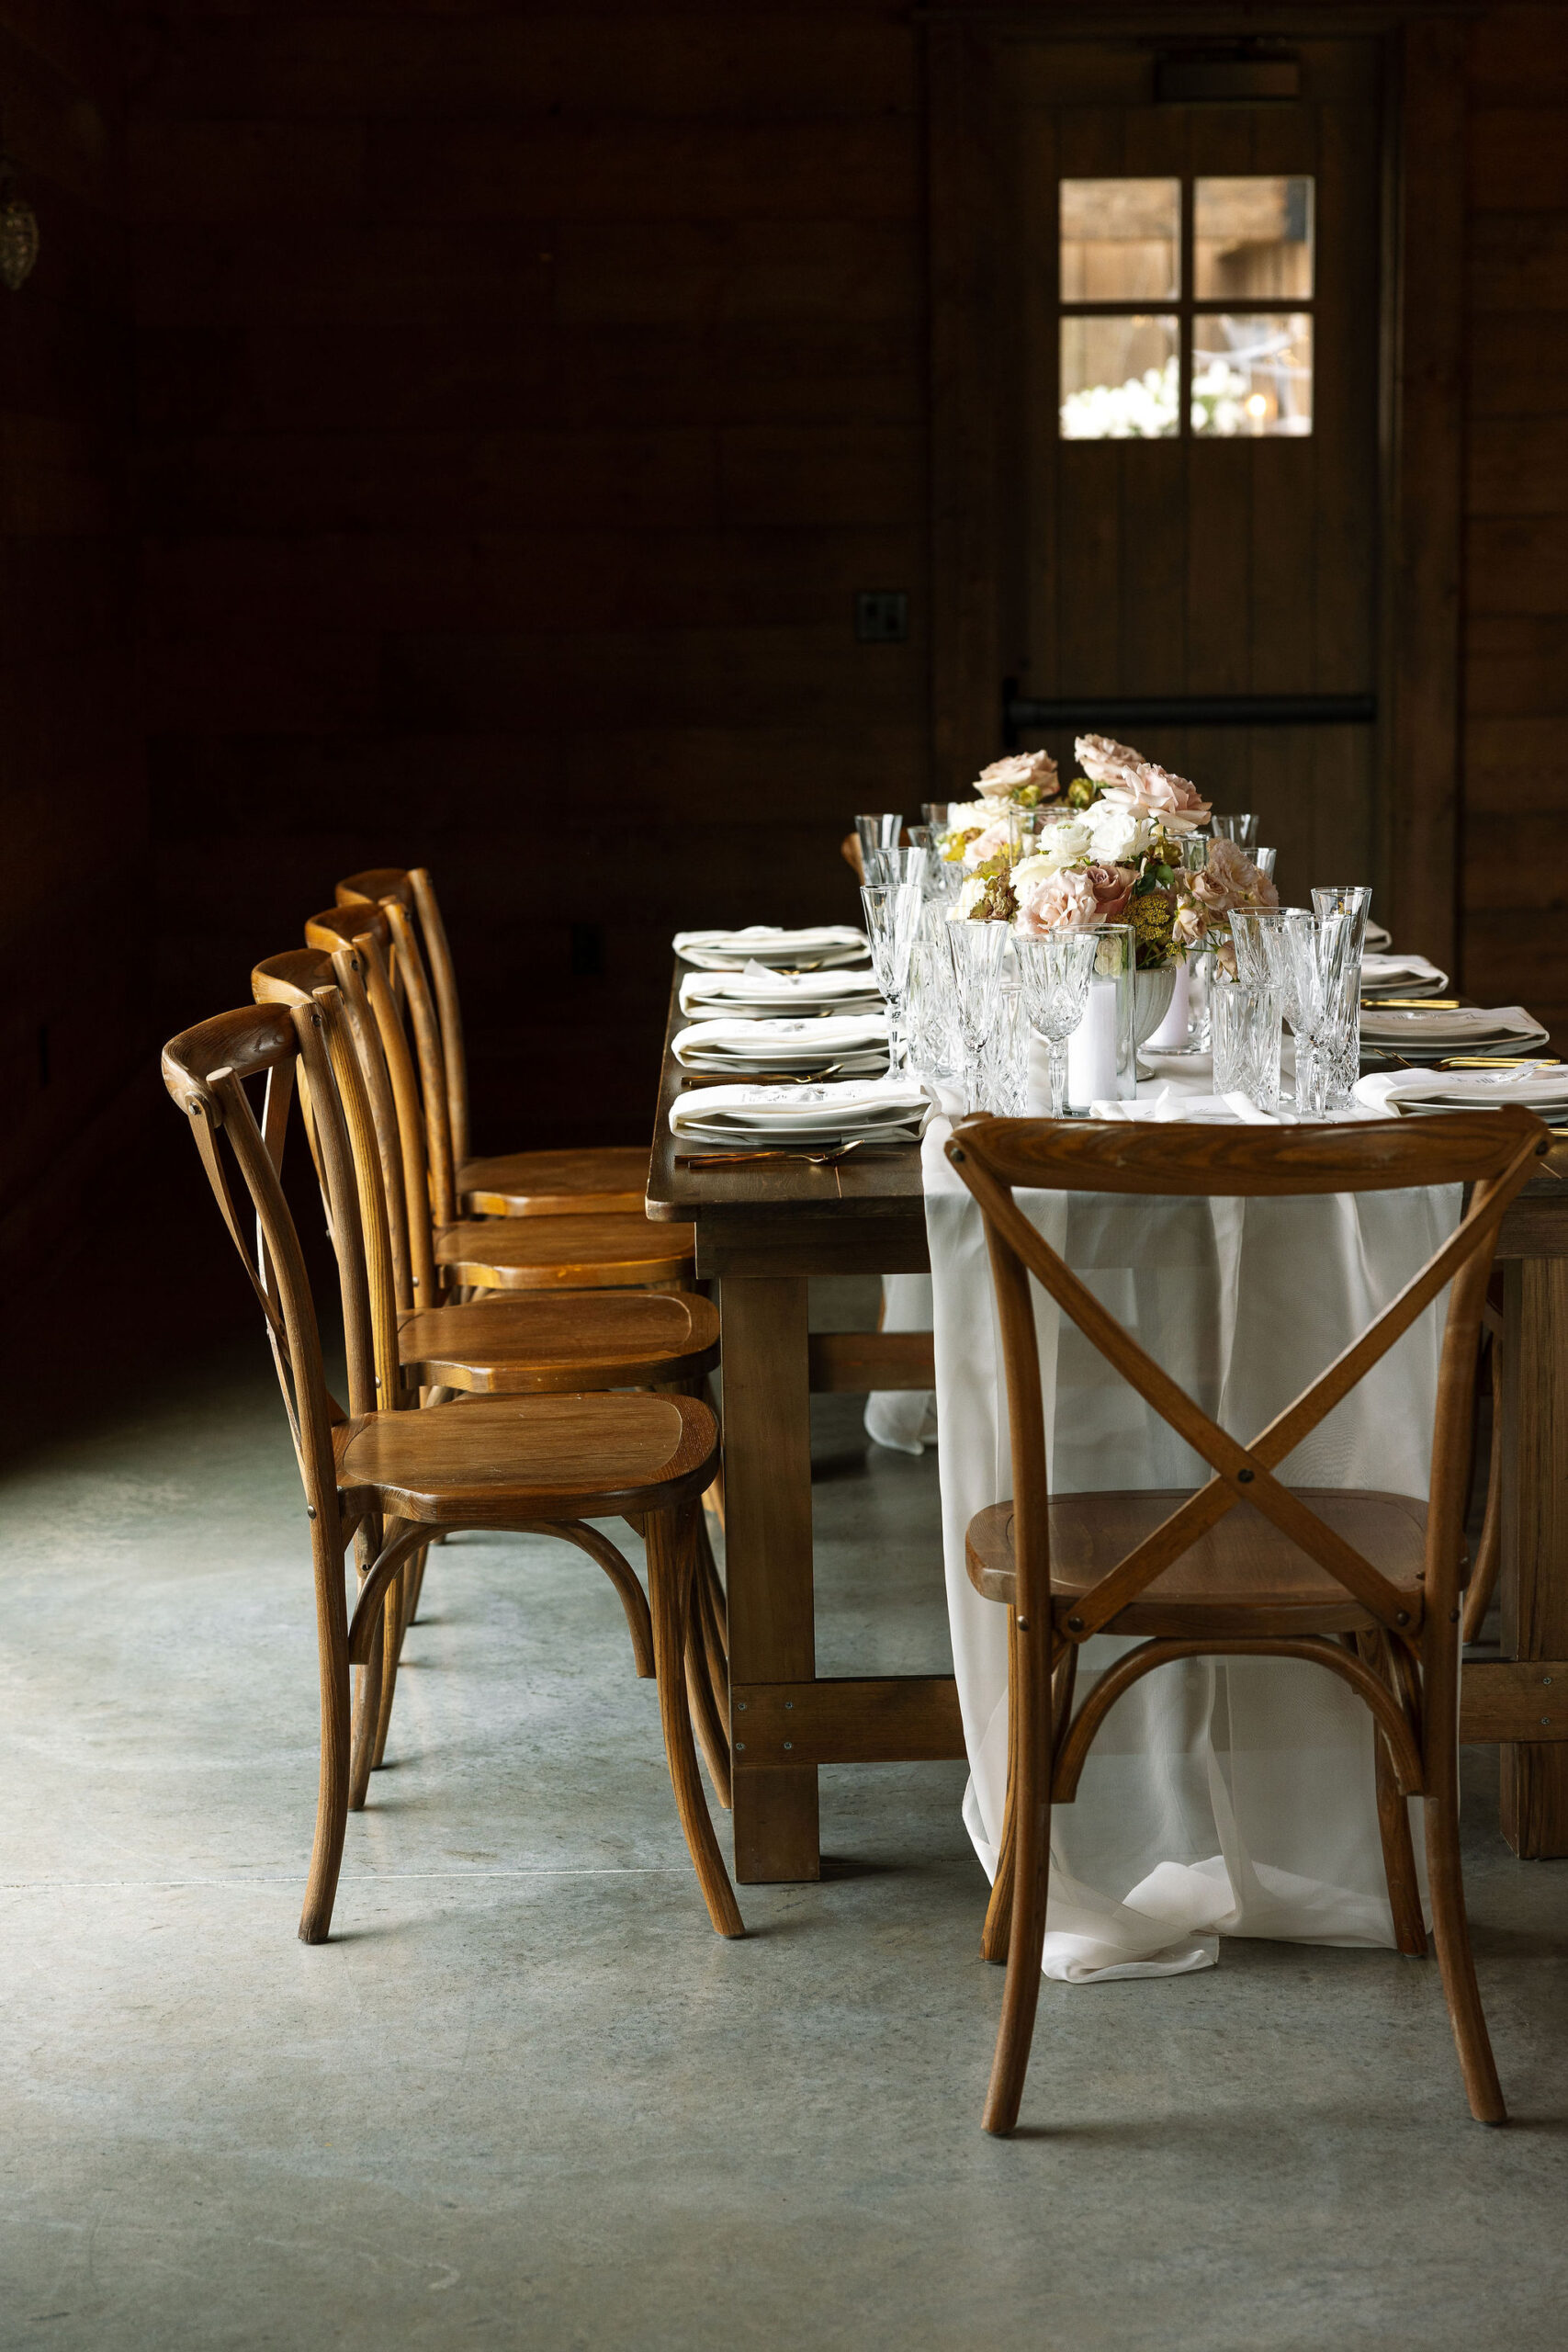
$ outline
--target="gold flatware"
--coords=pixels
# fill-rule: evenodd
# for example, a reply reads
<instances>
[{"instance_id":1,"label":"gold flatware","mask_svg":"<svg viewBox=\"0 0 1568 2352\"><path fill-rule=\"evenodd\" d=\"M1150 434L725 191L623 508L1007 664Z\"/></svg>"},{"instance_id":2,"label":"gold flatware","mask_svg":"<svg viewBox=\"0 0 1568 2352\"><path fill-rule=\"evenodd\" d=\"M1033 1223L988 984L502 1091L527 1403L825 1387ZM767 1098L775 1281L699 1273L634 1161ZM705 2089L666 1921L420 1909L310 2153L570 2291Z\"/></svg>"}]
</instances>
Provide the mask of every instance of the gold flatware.
<instances>
[{"instance_id":1,"label":"gold flatware","mask_svg":"<svg viewBox=\"0 0 1568 2352\"><path fill-rule=\"evenodd\" d=\"M828 1079L842 1069L842 1063L833 1063L813 1071L775 1073L743 1071L723 1072L694 1072L685 1075L682 1081L682 1087L704 1086L725 1083L771 1084L807 1084Z\"/></svg>"},{"instance_id":2,"label":"gold flatware","mask_svg":"<svg viewBox=\"0 0 1568 2352\"><path fill-rule=\"evenodd\" d=\"M688 1168L739 1165L768 1161L800 1161L816 1166L833 1165L861 1147L863 1139L857 1138L842 1146L820 1152L768 1148L675 1155L675 1166Z\"/></svg>"},{"instance_id":3,"label":"gold flatware","mask_svg":"<svg viewBox=\"0 0 1568 2352\"><path fill-rule=\"evenodd\" d=\"M1555 1057L1488 1056L1484 1055L1448 1057L1436 1066L1440 1069L1461 1069L1470 1067L1516 1069L1543 1069L1562 1068L1562 1063Z\"/></svg>"},{"instance_id":4,"label":"gold flatware","mask_svg":"<svg viewBox=\"0 0 1568 2352\"><path fill-rule=\"evenodd\" d=\"M1417 998L1387 996L1367 997L1361 999L1362 1011L1378 1011L1391 1009L1406 1009L1425 1011L1449 1010L1455 1011L1461 1009L1461 1001L1438 997Z\"/></svg>"}]
</instances>

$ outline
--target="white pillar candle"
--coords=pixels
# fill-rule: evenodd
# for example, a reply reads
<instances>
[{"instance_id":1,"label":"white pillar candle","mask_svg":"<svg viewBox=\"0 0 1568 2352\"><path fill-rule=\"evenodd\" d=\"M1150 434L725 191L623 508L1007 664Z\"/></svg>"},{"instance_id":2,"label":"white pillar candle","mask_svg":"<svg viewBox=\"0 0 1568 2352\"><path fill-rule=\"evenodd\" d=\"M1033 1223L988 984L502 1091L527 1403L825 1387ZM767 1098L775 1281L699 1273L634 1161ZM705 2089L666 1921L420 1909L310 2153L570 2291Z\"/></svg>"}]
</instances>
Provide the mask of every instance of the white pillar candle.
<instances>
[{"instance_id":1,"label":"white pillar candle","mask_svg":"<svg viewBox=\"0 0 1568 2352\"><path fill-rule=\"evenodd\" d=\"M1086 1112L1096 1099L1114 1099L1119 1093L1117 1058L1117 979L1096 976L1089 983L1083 1020L1068 1040L1067 1099L1071 1109Z\"/></svg>"},{"instance_id":2,"label":"white pillar candle","mask_svg":"<svg viewBox=\"0 0 1568 2352\"><path fill-rule=\"evenodd\" d=\"M1190 988L1187 960L1184 956L1175 967L1174 982L1169 1007L1159 1025L1145 1042L1145 1051L1167 1053L1181 1051L1187 1046L1190 1019Z\"/></svg>"}]
</instances>

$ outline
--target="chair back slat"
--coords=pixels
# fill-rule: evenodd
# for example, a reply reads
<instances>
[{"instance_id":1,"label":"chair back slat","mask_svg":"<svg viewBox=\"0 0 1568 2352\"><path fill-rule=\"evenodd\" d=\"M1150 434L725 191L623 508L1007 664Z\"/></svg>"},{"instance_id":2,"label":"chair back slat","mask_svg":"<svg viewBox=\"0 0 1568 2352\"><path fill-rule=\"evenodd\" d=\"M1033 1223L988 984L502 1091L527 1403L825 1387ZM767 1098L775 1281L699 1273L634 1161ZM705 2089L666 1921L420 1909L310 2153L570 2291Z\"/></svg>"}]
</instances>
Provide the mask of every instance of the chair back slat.
<instances>
[{"instance_id":1,"label":"chair back slat","mask_svg":"<svg viewBox=\"0 0 1568 2352\"><path fill-rule=\"evenodd\" d=\"M367 1024L374 1027L385 1063L397 1129L408 1255L407 1276L394 1267L400 1296L414 1306L434 1306L437 1293L432 1229L434 1190L420 1075L387 960L390 933L384 910L365 901L349 901L308 919L306 937L331 941L334 977L356 1017L361 1001L367 1006ZM345 947L358 956L358 970L341 959Z\"/></svg>"},{"instance_id":2,"label":"chair back slat","mask_svg":"<svg viewBox=\"0 0 1568 2352\"><path fill-rule=\"evenodd\" d=\"M367 900L384 909L392 900L417 914L424 957L438 1017L452 1159L457 1176L470 1155L469 1103L464 1033L454 965L441 911L428 868L423 866L411 869L370 869L338 881L333 894L340 905Z\"/></svg>"},{"instance_id":3,"label":"chair back slat","mask_svg":"<svg viewBox=\"0 0 1568 2352\"><path fill-rule=\"evenodd\" d=\"M363 1270L370 1357L367 1403L355 1410L393 1409L400 1398L397 1304L379 1144L355 1046L342 997L334 985L315 992L336 1107L351 1162L357 1214L349 1231L348 1248L358 1252Z\"/></svg>"},{"instance_id":4,"label":"chair back slat","mask_svg":"<svg viewBox=\"0 0 1568 2352\"><path fill-rule=\"evenodd\" d=\"M327 1388L316 1311L293 1218L283 1193L275 1150L255 1119L245 1081L290 1070L306 1047L300 1025L310 1019L304 1010L265 1005L221 1014L177 1036L164 1049L163 1075L171 1096L186 1114L221 1215L263 1311L305 1492L325 1544L343 1551L331 1429L344 1417ZM240 1221L220 1138L224 1138L256 1218L267 1273L252 1252Z\"/></svg>"},{"instance_id":5,"label":"chair back slat","mask_svg":"<svg viewBox=\"0 0 1568 2352\"><path fill-rule=\"evenodd\" d=\"M1273 1476L1273 1470L1371 1370L1446 1287L1450 1289L1428 1505L1426 1579L1430 1600L1450 1592L1459 1572L1464 1502L1464 1461L1479 1326L1498 1224L1547 1139L1542 1125L1526 1111L1506 1110L1422 1123L1422 1134L1393 1122L1351 1127L1201 1130L1175 1123L1140 1131L1103 1123L973 1119L954 1128L948 1155L983 1209L1000 1317L1012 1433L1019 1613L1049 1601L1050 1572L1043 1413L1029 1280L1032 1273L1110 1364L1217 1474L1088 1589L1074 1596L1067 1633L1079 1642L1109 1623L1239 1501L1250 1502L1393 1634L1406 1630L1411 1611L1389 1579ZM1282 1197L1418 1187L1460 1180L1475 1187L1459 1227L1337 1359L1247 1445L1233 1438L1196 1404L1100 1302L1017 1208L1012 1186L1190 1196Z\"/></svg>"},{"instance_id":6,"label":"chair back slat","mask_svg":"<svg viewBox=\"0 0 1568 2352\"><path fill-rule=\"evenodd\" d=\"M457 1217L456 1178L444 1054L433 995L413 919L406 907L389 899L383 909L391 934L395 962L401 976L414 1036L424 1112L433 1214L438 1226L451 1224Z\"/></svg>"},{"instance_id":7,"label":"chair back slat","mask_svg":"<svg viewBox=\"0 0 1568 2352\"><path fill-rule=\"evenodd\" d=\"M428 868L412 868L410 877L424 944L424 951L436 1001L445 1063L454 1168L459 1173L470 1155L469 1104L464 1030L454 965L440 908Z\"/></svg>"}]
</instances>

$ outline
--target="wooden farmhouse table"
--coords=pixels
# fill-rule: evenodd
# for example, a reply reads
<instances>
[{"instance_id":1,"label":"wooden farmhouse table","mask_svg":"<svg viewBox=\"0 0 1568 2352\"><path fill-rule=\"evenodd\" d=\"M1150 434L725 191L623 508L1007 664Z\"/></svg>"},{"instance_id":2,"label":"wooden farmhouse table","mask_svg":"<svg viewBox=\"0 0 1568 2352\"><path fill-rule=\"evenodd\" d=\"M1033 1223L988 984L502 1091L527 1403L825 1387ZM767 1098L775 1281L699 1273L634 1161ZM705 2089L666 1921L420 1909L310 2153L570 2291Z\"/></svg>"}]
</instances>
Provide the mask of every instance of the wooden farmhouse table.
<instances>
[{"instance_id":1,"label":"wooden farmhouse table","mask_svg":"<svg viewBox=\"0 0 1568 2352\"><path fill-rule=\"evenodd\" d=\"M812 1392L935 1387L931 1334L808 1333L807 1298L812 1275L929 1272L920 1157L913 1147L869 1151L826 1169L791 1160L724 1170L678 1166L667 1114L689 1078L672 1059L682 962L671 994L646 1207L652 1217L694 1223L698 1276L719 1281L736 1879L748 1883L819 1876L818 1770L822 1764L961 1759L965 1751L953 1677L823 1678L816 1674L809 1401ZM1558 1144L1506 1216L1497 1251L1506 1294L1500 1359L1504 1493L1501 1654L1468 1657L1461 1689L1461 1738L1502 1745L1502 1833L1521 1858L1568 1857L1568 1146Z\"/></svg>"}]
</instances>

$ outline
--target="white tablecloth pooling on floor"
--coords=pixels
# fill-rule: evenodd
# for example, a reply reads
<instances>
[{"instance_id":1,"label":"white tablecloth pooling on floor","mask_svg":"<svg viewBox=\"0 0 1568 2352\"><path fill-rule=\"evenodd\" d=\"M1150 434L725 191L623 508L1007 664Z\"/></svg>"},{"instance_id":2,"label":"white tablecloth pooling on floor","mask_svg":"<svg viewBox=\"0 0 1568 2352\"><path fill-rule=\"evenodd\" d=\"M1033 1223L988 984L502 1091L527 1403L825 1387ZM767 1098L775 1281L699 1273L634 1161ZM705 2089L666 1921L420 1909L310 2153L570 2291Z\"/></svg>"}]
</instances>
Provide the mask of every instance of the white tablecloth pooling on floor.
<instances>
[{"instance_id":1,"label":"white tablecloth pooling on floor","mask_svg":"<svg viewBox=\"0 0 1568 2352\"><path fill-rule=\"evenodd\" d=\"M1344 1944L1393 1945L1376 1814L1372 1720L1359 1699L1322 1669L1294 1661L1243 1658L1170 1662L1118 1701L1091 1750L1075 1804L1055 1810L1045 1973L1071 1981L1190 1971L1214 1962L1220 1933ZM1250 1439L1371 1321L1458 1223L1460 1190L1294 1200L1179 1200L1020 1193L1020 1208L1202 1408L1243 1440ZM943 1542L954 1660L970 1768L964 1818L988 1875L994 1873L1006 1786L1007 1675L1004 1611L974 1592L964 1567L964 1532L975 1511L1012 1493L1010 1442L1000 1343L980 1210L942 1152L951 1122L934 1120L922 1145L932 1283ZM1197 1487L1209 1471L1035 1285L1053 1491ZM1425 1497L1445 1296L1280 1468L1294 1486L1360 1486ZM1134 1644L1103 1635L1084 1645L1078 1690Z\"/></svg>"}]
</instances>

